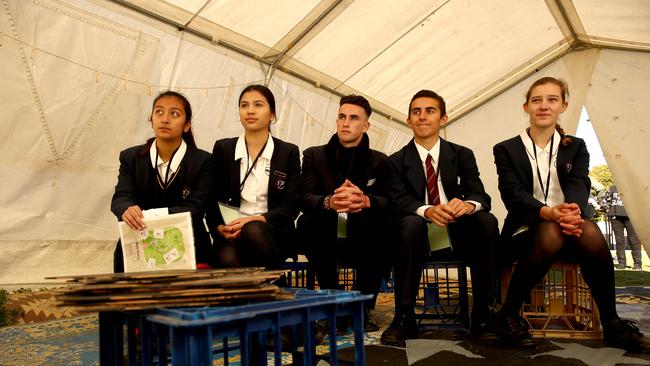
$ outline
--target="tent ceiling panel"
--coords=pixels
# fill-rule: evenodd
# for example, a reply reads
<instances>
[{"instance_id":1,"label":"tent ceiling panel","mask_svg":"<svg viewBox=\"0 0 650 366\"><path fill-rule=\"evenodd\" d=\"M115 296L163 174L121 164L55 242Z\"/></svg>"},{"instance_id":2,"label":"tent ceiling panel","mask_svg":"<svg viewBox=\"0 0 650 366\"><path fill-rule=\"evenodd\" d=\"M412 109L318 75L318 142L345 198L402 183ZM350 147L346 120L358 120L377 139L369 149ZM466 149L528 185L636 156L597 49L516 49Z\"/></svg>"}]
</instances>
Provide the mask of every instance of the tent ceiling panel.
<instances>
[{"instance_id":1,"label":"tent ceiling panel","mask_svg":"<svg viewBox=\"0 0 650 366\"><path fill-rule=\"evenodd\" d=\"M399 1L384 0L380 1L370 0L358 0L353 3L293 57L297 60L334 77L341 81L345 80L383 51L386 47L396 41L411 28L418 25L425 17L437 9L443 1L425 2L417 0Z\"/></svg>"},{"instance_id":2,"label":"tent ceiling panel","mask_svg":"<svg viewBox=\"0 0 650 366\"><path fill-rule=\"evenodd\" d=\"M413 93L419 89L428 88L439 90L451 106L471 97L479 90L539 55L543 54L563 40L563 36L544 3L514 2L506 1L483 3L457 1L448 3L418 26L351 78L346 84L402 111Z\"/></svg>"},{"instance_id":3,"label":"tent ceiling panel","mask_svg":"<svg viewBox=\"0 0 650 366\"><path fill-rule=\"evenodd\" d=\"M581 17L582 22L588 34L593 37L613 39L646 43L650 44L650 1L646 0L574 0L575 7Z\"/></svg>"},{"instance_id":4,"label":"tent ceiling panel","mask_svg":"<svg viewBox=\"0 0 650 366\"><path fill-rule=\"evenodd\" d=\"M650 45L650 3L646 0L563 0L529 1L497 0L486 2L463 0L400 1L382 0L245 0L115 0L119 2L134 4L145 11L181 24L189 22L189 28L224 46L234 49L265 63L278 62L279 69L337 93L361 93L371 98L374 107L386 115L400 120L404 119L404 108L413 92L422 88L436 89L447 99L450 111L462 115L579 45L650 51Z\"/></svg>"},{"instance_id":5,"label":"tent ceiling panel","mask_svg":"<svg viewBox=\"0 0 650 366\"><path fill-rule=\"evenodd\" d=\"M165 1L176 6L180 8L184 9L193 14L200 10L203 5L205 4L206 0L169 0Z\"/></svg>"},{"instance_id":6,"label":"tent ceiling panel","mask_svg":"<svg viewBox=\"0 0 650 366\"><path fill-rule=\"evenodd\" d=\"M275 44L310 12L320 2L316 0L288 0L282 1L250 0L243 1L239 0L213 0L199 15L204 18L271 47Z\"/></svg>"}]
</instances>

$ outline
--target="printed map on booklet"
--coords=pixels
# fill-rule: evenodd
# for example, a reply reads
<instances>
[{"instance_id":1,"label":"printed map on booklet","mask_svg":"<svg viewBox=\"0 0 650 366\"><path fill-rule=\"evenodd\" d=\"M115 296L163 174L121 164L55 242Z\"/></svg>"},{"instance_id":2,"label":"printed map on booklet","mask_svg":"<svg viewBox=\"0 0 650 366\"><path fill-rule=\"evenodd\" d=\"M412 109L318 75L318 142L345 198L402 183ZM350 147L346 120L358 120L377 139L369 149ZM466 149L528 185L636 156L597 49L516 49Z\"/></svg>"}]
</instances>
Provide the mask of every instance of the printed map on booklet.
<instances>
[{"instance_id":1,"label":"printed map on booklet","mask_svg":"<svg viewBox=\"0 0 650 366\"><path fill-rule=\"evenodd\" d=\"M122 248L125 272L132 272L158 270L185 269L196 269L196 264L193 232L192 227L191 216L189 212L185 212L163 216L153 217L144 219L147 229L138 231L132 229L123 222L119 222L119 229Z\"/></svg>"}]
</instances>

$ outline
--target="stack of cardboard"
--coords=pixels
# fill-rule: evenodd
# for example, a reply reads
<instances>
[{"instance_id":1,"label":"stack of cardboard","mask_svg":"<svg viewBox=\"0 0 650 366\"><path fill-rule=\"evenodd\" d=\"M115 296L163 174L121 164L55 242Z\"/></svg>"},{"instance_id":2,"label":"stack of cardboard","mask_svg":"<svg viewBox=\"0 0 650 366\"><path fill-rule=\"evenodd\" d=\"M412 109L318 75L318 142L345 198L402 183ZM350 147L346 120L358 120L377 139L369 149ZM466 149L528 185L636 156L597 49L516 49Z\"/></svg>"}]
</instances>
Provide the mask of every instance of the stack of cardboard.
<instances>
[{"instance_id":1,"label":"stack of cardboard","mask_svg":"<svg viewBox=\"0 0 650 366\"><path fill-rule=\"evenodd\" d=\"M56 291L56 298L60 306L71 306L82 312L136 310L165 307L181 307L215 305L226 305L252 301L264 301L291 298L291 295L284 292L277 286L273 284L285 271L281 270L265 270L261 268L241 268L237 269L201 270L185 270L142 272L55 277L73 283L68 287Z\"/></svg>"}]
</instances>

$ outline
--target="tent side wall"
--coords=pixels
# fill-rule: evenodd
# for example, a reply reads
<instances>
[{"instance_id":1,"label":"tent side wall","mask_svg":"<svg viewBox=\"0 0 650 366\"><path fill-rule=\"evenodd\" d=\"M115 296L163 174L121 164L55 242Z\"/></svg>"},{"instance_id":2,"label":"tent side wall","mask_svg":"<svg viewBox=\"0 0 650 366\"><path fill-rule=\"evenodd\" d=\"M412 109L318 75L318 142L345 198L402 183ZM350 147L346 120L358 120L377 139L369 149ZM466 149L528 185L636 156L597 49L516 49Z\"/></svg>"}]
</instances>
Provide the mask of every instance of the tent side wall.
<instances>
[{"instance_id":1,"label":"tent side wall","mask_svg":"<svg viewBox=\"0 0 650 366\"><path fill-rule=\"evenodd\" d=\"M185 93L192 103L194 114L192 126L199 147L210 151L215 140L241 134L236 98L245 84L262 83L267 73L256 61L112 3L80 0L42 1L11 1L1 16L0 31L7 35L2 40L0 77L4 87L0 89L0 126L0 216L0 286L43 283L46 276L106 272L112 269L112 253L117 236L116 217L108 210L119 167L119 151L145 141L152 133L148 119L153 98L160 91L171 88ZM569 134L575 131L582 103L586 103L607 159L625 200L643 243L650 245L650 230L641 225L649 219L648 170L641 168L645 157L650 156L646 124L650 109L649 81L650 57L647 53L591 49L568 54L455 122L443 131L443 137L473 149L497 218L503 219L505 212L499 196L491 146L520 132L527 123L521 107L526 89L536 78L547 75L563 77L571 87L570 109L563 117L563 124ZM339 97L302 80L278 71L268 84L276 96L278 120L271 130L276 137L295 143L302 149L326 142L334 131ZM412 139L409 128L373 113L369 133L372 147L390 154Z\"/></svg>"}]
</instances>

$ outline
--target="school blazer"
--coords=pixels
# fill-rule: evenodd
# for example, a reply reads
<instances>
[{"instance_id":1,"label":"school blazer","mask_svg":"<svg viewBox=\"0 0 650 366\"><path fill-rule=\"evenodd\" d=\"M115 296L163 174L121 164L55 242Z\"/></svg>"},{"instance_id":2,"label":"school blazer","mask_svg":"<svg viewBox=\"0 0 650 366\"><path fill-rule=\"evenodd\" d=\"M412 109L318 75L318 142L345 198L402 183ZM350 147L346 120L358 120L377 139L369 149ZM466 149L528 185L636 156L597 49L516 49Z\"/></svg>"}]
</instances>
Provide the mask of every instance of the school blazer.
<instances>
[{"instance_id":1,"label":"school blazer","mask_svg":"<svg viewBox=\"0 0 650 366\"><path fill-rule=\"evenodd\" d=\"M472 150L457 144L449 142L441 138L438 171L446 197L450 200L456 198L463 200L472 200L478 202L482 205L482 210L489 211L491 201L490 197L485 191ZM386 172L389 197L401 216L414 214L417 209L426 203L426 177L413 138L408 144L388 158Z\"/></svg>"},{"instance_id":2,"label":"school blazer","mask_svg":"<svg viewBox=\"0 0 650 366\"><path fill-rule=\"evenodd\" d=\"M271 159L268 190L268 212L263 215L269 223L289 231L295 227L294 221L299 212L297 201L299 197L298 182L300 175L300 160L298 146L273 137L274 149ZM216 200L208 212L207 222L211 233L219 235L216 229L218 225L225 224L217 205L216 201L237 207L241 205L240 186L240 160L234 160L237 137L218 140L214 145L212 156L216 176L214 180L215 184L213 188Z\"/></svg>"},{"instance_id":3,"label":"school blazer","mask_svg":"<svg viewBox=\"0 0 650 366\"><path fill-rule=\"evenodd\" d=\"M342 184L345 178L336 171L335 162L330 161L327 156L326 149L327 144L308 148L303 153L303 173L301 179L301 185L303 194L302 207L304 214L313 214L325 212L322 207L324 198L328 195L333 194L334 190ZM371 201L371 210L378 209L385 209L388 205L388 200L383 191L381 182L378 178L378 172L387 155L375 150L369 149L368 161L365 165L366 171L365 176L367 179L363 182L352 182L356 185L368 196ZM329 210L326 213L336 216L334 211Z\"/></svg>"},{"instance_id":4,"label":"school blazer","mask_svg":"<svg viewBox=\"0 0 650 366\"><path fill-rule=\"evenodd\" d=\"M127 208L133 205L138 205L142 210L164 207L168 207L170 214L182 212L191 212L194 232L197 239L204 239L201 233L205 233L203 222L204 215L207 207L211 203L210 194L214 172L209 153L188 144L187 149L174 178L168 189L161 194L150 188L158 184L155 173L146 145L135 146L122 151L119 158L120 166L118 180L111 203L111 211L121 220L122 215ZM161 197L168 202L160 202Z\"/></svg>"},{"instance_id":5,"label":"school blazer","mask_svg":"<svg viewBox=\"0 0 650 366\"><path fill-rule=\"evenodd\" d=\"M519 135L494 145L493 152L498 175L498 186L502 200L508 212L501 235L510 237L520 226L533 224L539 220L539 210L545 205L533 197L533 186L534 182L531 165L523 142ZM590 181L588 177L589 155L584 140L570 135L572 141L566 147L560 142L556 160L556 167L561 188L567 203L575 203L579 205L583 216L585 215L590 187Z\"/></svg>"}]
</instances>

